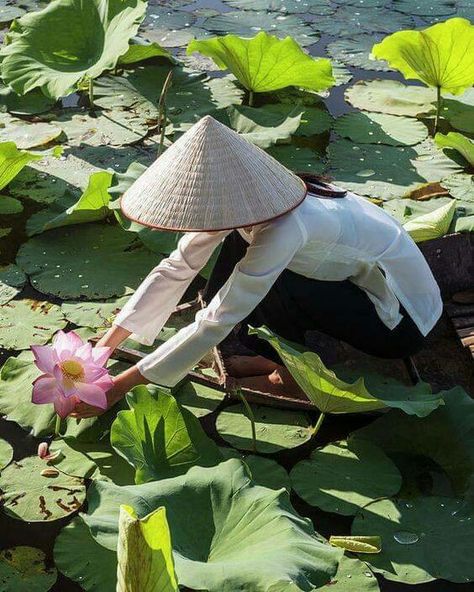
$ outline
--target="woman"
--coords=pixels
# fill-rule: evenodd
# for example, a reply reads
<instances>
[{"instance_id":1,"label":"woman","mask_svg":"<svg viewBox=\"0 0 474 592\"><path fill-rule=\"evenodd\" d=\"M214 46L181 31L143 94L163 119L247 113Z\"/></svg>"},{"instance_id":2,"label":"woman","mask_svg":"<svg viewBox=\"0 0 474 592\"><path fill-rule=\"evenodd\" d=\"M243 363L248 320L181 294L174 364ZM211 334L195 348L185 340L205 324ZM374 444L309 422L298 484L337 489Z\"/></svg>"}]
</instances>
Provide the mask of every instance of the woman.
<instances>
[{"instance_id":1,"label":"woman","mask_svg":"<svg viewBox=\"0 0 474 592\"><path fill-rule=\"evenodd\" d=\"M223 340L239 322L245 339L247 324L266 325L282 337L304 344L304 331L314 329L344 341L365 352L379 357L405 357L418 351L441 314L442 306L439 289L421 252L402 226L384 211L358 195L321 183L307 183L230 129L207 115L192 127L143 173L121 198L121 209L128 218L150 227L185 232L174 252L151 271L115 318L114 324L96 345L115 347L129 336L143 344L151 345L191 282L222 242L222 250L207 289L207 306L196 314L196 320L114 379L114 386L107 394L111 406L135 385L151 382L174 387L211 348ZM279 360L263 344L250 343L262 355L233 364L237 375L271 373ZM73 415L86 418L104 411L80 402Z\"/></svg>"}]
</instances>

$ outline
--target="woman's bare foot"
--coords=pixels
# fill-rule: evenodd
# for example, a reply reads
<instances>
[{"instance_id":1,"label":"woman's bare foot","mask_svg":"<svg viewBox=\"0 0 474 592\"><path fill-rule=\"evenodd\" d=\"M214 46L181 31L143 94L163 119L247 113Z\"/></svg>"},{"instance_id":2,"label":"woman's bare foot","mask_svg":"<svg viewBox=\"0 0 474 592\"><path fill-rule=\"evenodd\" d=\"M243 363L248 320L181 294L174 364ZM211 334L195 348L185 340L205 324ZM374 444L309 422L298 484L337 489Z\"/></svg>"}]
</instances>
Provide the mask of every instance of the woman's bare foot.
<instances>
[{"instance_id":1,"label":"woman's bare foot","mask_svg":"<svg viewBox=\"0 0 474 592\"><path fill-rule=\"evenodd\" d=\"M282 367L276 363L262 356L246 356L234 355L226 359L226 365L229 375L237 378L244 377L265 375L269 375L275 370Z\"/></svg>"}]
</instances>

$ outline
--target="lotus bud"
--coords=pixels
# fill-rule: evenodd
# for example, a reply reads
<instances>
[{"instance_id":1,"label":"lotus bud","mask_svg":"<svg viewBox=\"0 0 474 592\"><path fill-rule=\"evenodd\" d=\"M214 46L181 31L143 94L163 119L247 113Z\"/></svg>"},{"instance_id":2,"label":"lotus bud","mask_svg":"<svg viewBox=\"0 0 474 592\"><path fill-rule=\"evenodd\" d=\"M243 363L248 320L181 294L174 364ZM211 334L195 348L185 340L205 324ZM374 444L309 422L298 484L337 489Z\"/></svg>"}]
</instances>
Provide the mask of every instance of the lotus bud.
<instances>
[{"instance_id":1,"label":"lotus bud","mask_svg":"<svg viewBox=\"0 0 474 592\"><path fill-rule=\"evenodd\" d=\"M37 454L39 458L44 459L48 456L49 448L49 444L46 442L41 442L38 446Z\"/></svg>"}]
</instances>

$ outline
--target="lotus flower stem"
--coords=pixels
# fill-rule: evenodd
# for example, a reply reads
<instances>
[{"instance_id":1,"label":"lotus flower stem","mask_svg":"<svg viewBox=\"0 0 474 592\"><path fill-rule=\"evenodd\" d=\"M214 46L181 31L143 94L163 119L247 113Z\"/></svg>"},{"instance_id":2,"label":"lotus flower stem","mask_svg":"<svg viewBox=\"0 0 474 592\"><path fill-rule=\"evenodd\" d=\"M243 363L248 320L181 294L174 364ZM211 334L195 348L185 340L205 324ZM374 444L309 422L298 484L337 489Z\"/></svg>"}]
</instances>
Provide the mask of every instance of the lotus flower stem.
<instances>
[{"instance_id":1,"label":"lotus flower stem","mask_svg":"<svg viewBox=\"0 0 474 592\"><path fill-rule=\"evenodd\" d=\"M436 114L434 127L433 136L437 133L438 130L441 111L442 101L441 93L441 89L438 85L437 90L437 99Z\"/></svg>"},{"instance_id":2,"label":"lotus flower stem","mask_svg":"<svg viewBox=\"0 0 474 592\"><path fill-rule=\"evenodd\" d=\"M257 454L257 442L255 422L255 417L251 408L248 402L243 394L241 389L238 389L237 392L246 410L249 419L251 423L252 441L252 452Z\"/></svg>"},{"instance_id":3,"label":"lotus flower stem","mask_svg":"<svg viewBox=\"0 0 474 592\"><path fill-rule=\"evenodd\" d=\"M249 106L253 106L254 100L254 92L251 90L249 90L248 103Z\"/></svg>"},{"instance_id":4,"label":"lotus flower stem","mask_svg":"<svg viewBox=\"0 0 474 592\"><path fill-rule=\"evenodd\" d=\"M93 108L94 106L94 82L92 76L88 81L88 94L90 107Z\"/></svg>"},{"instance_id":5,"label":"lotus flower stem","mask_svg":"<svg viewBox=\"0 0 474 592\"><path fill-rule=\"evenodd\" d=\"M158 118L159 127L160 131L160 141L158 151L158 156L160 156L163 150L165 134L167 113L166 110L166 97L168 90L171 84L173 73L171 69L164 83L160 96L158 104L159 113Z\"/></svg>"},{"instance_id":6,"label":"lotus flower stem","mask_svg":"<svg viewBox=\"0 0 474 592\"><path fill-rule=\"evenodd\" d=\"M321 412L315 425L312 437L315 437L318 433L324 420L326 416L326 414L322 412Z\"/></svg>"},{"instance_id":7,"label":"lotus flower stem","mask_svg":"<svg viewBox=\"0 0 474 592\"><path fill-rule=\"evenodd\" d=\"M55 437L60 437L61 423L61 418L58 413L57 415L56 413L55 428L54 433Z\"/></svg>"}]
</instances>

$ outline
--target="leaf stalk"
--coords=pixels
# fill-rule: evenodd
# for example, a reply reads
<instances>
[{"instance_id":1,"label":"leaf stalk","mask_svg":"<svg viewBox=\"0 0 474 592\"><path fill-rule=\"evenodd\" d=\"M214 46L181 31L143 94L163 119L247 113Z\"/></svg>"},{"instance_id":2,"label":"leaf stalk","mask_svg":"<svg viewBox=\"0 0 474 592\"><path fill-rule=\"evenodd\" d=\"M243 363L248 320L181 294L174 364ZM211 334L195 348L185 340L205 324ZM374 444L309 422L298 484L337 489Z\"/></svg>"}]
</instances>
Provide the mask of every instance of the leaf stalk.
<instances>
[{"instance_id":1,"label":"leaf stalk","mask_svg":"<svg viewBox=\"0 0 474 592\"><path fill-rule=\"evenodd\" d=\"M167 93L171 85L173 73L171 69L166 78L160 94L158 105L158 121L160 132L160 139L157 156L159 157L163 151L165 135L166 124L167 114L166 103L166 99Z\"/></svg>"}]
</instances>

